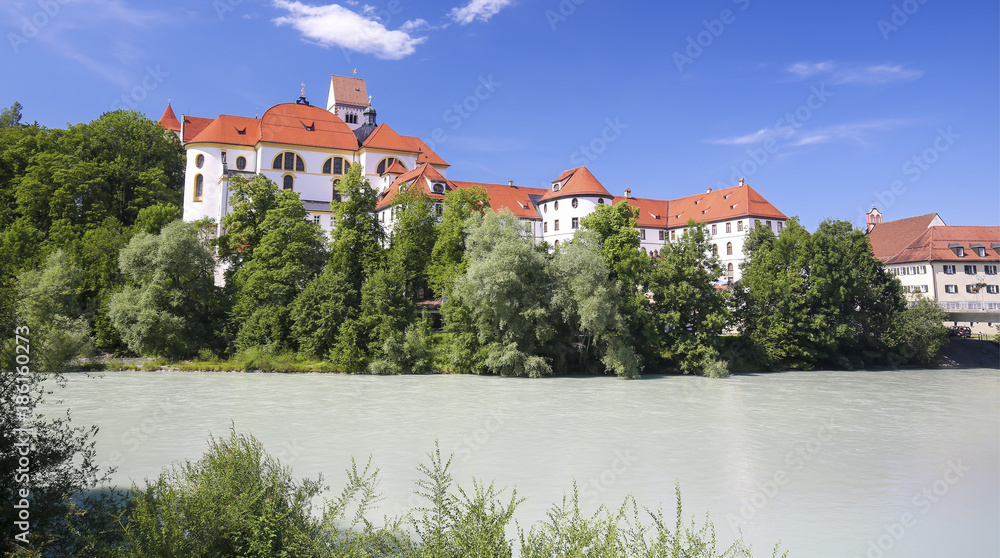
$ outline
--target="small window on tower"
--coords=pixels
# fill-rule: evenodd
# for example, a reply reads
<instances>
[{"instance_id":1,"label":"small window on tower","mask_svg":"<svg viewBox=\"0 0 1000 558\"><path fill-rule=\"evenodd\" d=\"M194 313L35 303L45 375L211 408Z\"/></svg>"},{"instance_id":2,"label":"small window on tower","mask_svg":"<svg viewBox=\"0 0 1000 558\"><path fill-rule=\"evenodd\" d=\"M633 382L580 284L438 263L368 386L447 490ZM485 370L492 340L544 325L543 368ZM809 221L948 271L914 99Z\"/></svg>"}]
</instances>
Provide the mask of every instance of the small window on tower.
<instances>
[{"instance_id":1,"label":"small window on tower","mask_svg":"<svg viewBox=\"0 0 1000 558\"><path fill-rule=\"evenodd\" d=\"M236 165L238 170L243 170L246 168L246 164L247 162L245 157L241 156L239 156L236 160Z\"/></svg>"},{"instance_id":2,"label":"small window on tower","mask_svg":"<svg viewBox=\"0 0 1000 558\"><path fill-rule=\"evenodd\" d=\"M202 168L204 164L205 160L205 158L203 154L198 154L195 161L197 169L198 168Z\"/></svg>"}]
</instances>

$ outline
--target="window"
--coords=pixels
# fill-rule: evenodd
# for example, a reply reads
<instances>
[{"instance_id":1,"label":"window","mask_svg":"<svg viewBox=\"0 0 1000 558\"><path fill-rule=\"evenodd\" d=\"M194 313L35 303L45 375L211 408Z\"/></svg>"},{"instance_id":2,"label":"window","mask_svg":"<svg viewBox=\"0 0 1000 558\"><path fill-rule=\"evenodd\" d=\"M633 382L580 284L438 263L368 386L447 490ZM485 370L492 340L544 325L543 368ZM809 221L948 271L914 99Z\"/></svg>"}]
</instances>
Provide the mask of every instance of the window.
<instances>
[{"instance_id":1,"label":"window","mask_svg":"<svg viewBox=\"0 0 1000 558\"><path fill-rule=\"evenodd\" d=\"M959 246L955 248L956 254L959 257L965 257L964 248L964 247Z\"/></svg>"},{"instance_id":2,"label":"window","mask_svg":"<svg viewBox=\"0 0 1000 558\"><path fill-rule=\"evenodd\" d=\"M659 232L659 239L660 241L664 241L665 239L665 231L661 230Z\"/></svg>"},{"instance_id":3,"label":"window","mask_svg":"<svg viewBox=\"0 0 1000 558\"><path fill-rule=\"evenodd\" d=\"M729 263L727 266L727 277L730 281L734 279L734 267L733 263Z\"/></svg>"},{"instance_id":4,"label":"window","mask_svg":"<svg viewBox=\"0 0 1000 558\"><path fill-rule=\"evenodd\" d=\"M548 231L548 224L547 222L543 222L543 232L547 233Z\"/></svg>"},{"instance_id":5,"label":"window","mask_svg":"<svg viewBox=\"0 0 1000 558\"><path fill-rule=\"evenodd\" d=\"M726 233L731 233L732 231L732 224L731 222L727 222L726 225Z\"/></svg>"},{"instance_id":6,"label":"window","mask_svg":"<svg viewBox=\"0 0 1000 558\"><path fill-rule=\"evenodd\" d=\"M976 265L966 265L964 266L965 274L970 275L975 275L976 273Z\"/></svg>"},{"instance_id":7,"label":"window","mask_svg":"<svg viewBox=\"0 0 1000 558\"><path fill-rule=\"evenodd\" d=\"M223 166L227 165L227 153L224 149L221 152L221 162Z\"/></svg>"},{"instance_id":8,"label":"window","mask_svg":"<svg viewBox=\"0 0 1000 558\"><path fill-rule=\"evenodd\" d=\"M923 265L921 266L919 266L919 274L926 274L927 272L927 266Z\"/></svg>"},{"instance_id":9,"label":"window","mask_svg":"<svg viewBox=\"0 0 1000 558\"><path fill-rule=\"evenodd\" d=\"M741 221L737 221L737 231L739 232L744 230L743 227L743 222Z\"/></svg>"},{"instance_id":10,"label":"window","mask_svg":"<svg viewBox=\"0 0 1000 558\"><path fill-rule=\"evenodd\" d=\"M347 172L350 167L350 163L344 157L331 157L324 162L323 171L322 169L323 174L328 174L341 175Z\"/></svg>"},{"instance_id":11,"label":"window","mask_svg":"<svg viewBox=\"0 0 1000 558\"><path fill-rule=\"evenodd\" d=\"M766 226L769 228L771 228L771 221L769 220L766 221Z\"/></svg>"},{"instance_id":12,"label":"window","mask_svg":"<svg viewBox=\"0 0 1000 558\"><path fill-rule=\"evenodd\" d=\"M712 235L716 235L717 233L717 226L716 224L712 224L711 227L711 233Z\"/></svg>"},{"instance_id":13,"label":"window","mask_svg":"<svg viewBox=\"0 0 1000 558\"><path fill-rule=\"evenodd\" d=\"M247 162L245 157L241 156L239 156L236 160L236 166L238 170L243 170L246 168L246 164Z\"/></svg>"},{"instance_id":14,"label":"window","mask_svg":"<svg viewBox=\"0 0 1000 558\"><path fill-rule=\"evenodd\" d=\"M945 292L950 294L954 294L957 293L957 285L945 285Z\"/></svg>"},{"instance_id":15,"label":"window","mask_svg":"<svg viewBox=\"0 0 1000 558\"><path fill-rule=\"evenodd\" d=\"M577 198L573 198L571 204L573 208L577 208L578 206L578 200Z\"/></svg>"},{"instance_id":16,"label":"window","mask_svg":"<svg viewBox=\"0 0 1000 558\"><path fill-rule=\"evenodd\" d=\"M203 154L199 154L196 156L195 163L197 168L202 168L204 164L205 160L205 156Z\"/></svg>"},{"instance_id":17,"label":"window","mask_svg":"<svg viewBox=\"0 0 1000 558\"><path fill-rule=\"evenodd\" d=\"M320 215L313 215L313 222L318 225L320 224Z\"/></svg>"},{"instance_id":18,"label":"window","mask_svg":"<svg viewBox=\"0 0 1000 558\"><path fill-rule=\"evenodd\" d=\"M195 176L194 194L193 201L199 202L202 201L203 195L203 186L204 180L203 175L199 174Z\"/></svg>"},{"instance_id":19,"label":"window","mask_svg":"<svg viewBox=\"0 0 1000 558\"><path fill-rule=\"evenodd\" d=\"M951 264L946 264L942 266L942 271L946 274L955 274L955 265Z\"/></svg>"},{"instance_id":20,"label":"window","mask_svg":"<svg viewBox=\"0 0 1000 558\"><path fill-rule=\"evenodd\" d=\"M294 184L294 180L293 176L289 175L285 175L283 178L283 190L293 190Z\"/></svg>"},{"instance_id":21,"label":"window","mask_svg":"<svg viewBox=\"0 0 1000 558\"><path fill-rule=\"evenodd\" d=\"M433 183L432 188L433 193L436 194L443 194L445 190L445 185L442 183Z\"/></svg>"},{"instance_id":22,"label":"window","mask_svg":"<svg viewBox=\"0 0 1000 558\"><path fill-rule=\"evenodd\" d=\"M987 285L986 287L987 293L992 294L996 294L1000 293L1000 286L996 285Z\"/></svg>"},{"instance_id":23,"label":"window","mask_svg":"<svg viewBox=\"0 0 1000 558\"><path fill-rule=\"evenodd\" d=\"M645 240L646 238L646 230L644 229L640 229L640 240Z\"/></svg>"},{"instance_id":24,"label":"window","mask_svg":"<svg viewBox=\"0 0 1000 558\"><path fill-rule=\"evenodd\" d=\"M377 175L383 175L392 164L397 162L403 167L404 171L406 168L402 161L396 158L392 157L387 157L380 161L377 167Z\"/></svg>"},{"instance_id":25,"label":"window","mask_svg":"<svg viewBox=\"0 0 1000 558\"><path fill-rule=\"evenodd\" d=\"M571 228L575 230L579 228L579 218L575 217L573 217L571 221Z\"/></svg>"},{"instance_id":26,"label":"window","mask_svg":"<svg viewBox=\"0 0 1000 558\"><path fill-rule=\"evenodd\" d=\"M778 222L776 224L777 230L779 233L782 229L782 222Z\"/></svg>"},{"instance_id":27,"label":"window","mask_svg":"<svg viewBox=\"0 0 1000 558\"><path fill-rule=\"evenodd\" d=\"M984 265L984 273L990 275L996 275L997 273L997 266L995 265Z\"/></svg>"},{"instance_id":28,"label":"window","mask_svg":"<svg viewBox=\"0 0 1000 558\"><path fill-rule=\"evenodd\" d=\"M547 203L545 204L543 204L543 212L547 212Z\"/></svg>"},{"instance_id":29,"label":"window","mask_svg":"<svg viewBox=\"0 0 1000 558\"><path fill-rule=\"evenodd\" d=\"M712 250L713 256L718 256L719 252L718 246L717 244L713 244L712 246Z\"/></svg>"},{"instance_id":30,"label":"window","mask_svg":"<svg viewBox=\"0 0 1000 558\"><path fill-rule=\"evenodd\" d=\"M438 203L434 205L435 211L437 217L441 217L443 214L443 208L442 204Z\"/></svg>"},{"instance_id":31,"label":"window","mask_svg":"<svg viewBox=\"0 0 1000 558\"><path fill-rule=\"evenodd\" d=\"M560 246L559 245L559 240L555 240L554 245L556 247Z\"/></svg>"},{"instance_id":32,"label":"window","mask_svg":"<svg viewBox=\"0 0 1000 558\"><path fill-rule=\"evenodd\" d=\"M598 200L598 204L600 205L604 205L605 203L604 199L603 198L599 198Z\"/></svg>"},{"instance_id":33,"label":"window","mask_svg":"<svg viewBox=\"0 0 1000 558\"><path fill-rule=\"evenodd\" d=\"M554 231L558 231L559 229L559 220L557 219L555 220L554 221Z\"/></svg>"},{"instance_id":34,"label":"window","mask_svg":"<svg viewBox=\"0 0 1000 558\"><path fill-rule=\"evenodd\" d=\"M558 211L559 207L559 203L560 202L556 201L554 203L554 210Z\"/></svg>"},{"instance_id":35,"label":"window","mask_svg":"<svg viewBox=\"0 0 1000 558\"><path fill-rule=\"evenodd\" d=\"M726 246L726 251L727 255L733 255L733 246L731 242L728 242Z\"/></svg>"},{"instance_id":36,"label":"window","mask_svg":"<svg viewBox=\"0 0 1000 558\"><path fill-rule=\"evenodd\" d=\"M923 293L927 293L928 291L928 286L926 285L921 285L920 288L920 292Z\"/></svg>"},{"instance_id":37,"label":"window","mask_svg":"<svg viewBox=\"0 0 1000 558\"><path fill-rule=\"evenodd\" d=\"M968 284L966 286L966 292L969 293L975 293L979 290L977 288L976 290L976 285Z\"/></svg>"},{"instance_id":38,"label":"window","mask_svg":"<svg viewBox=\"0 0 1000 558\"><path fill-rule=\"evenodd\" d=\"M974 248L977 253L980 257L984 257L986 256L986 252L985 247L980 246Z\"/></svg>"},{"instance_id":39,"label":"window","mask_svg":"<svg viewBox=\"0 0 1000 558\"><path fill-rule=\"evenodd\" d=\"M670 233L671 240L676 240L676 230L671 230Z\"/></svg>"},{"instance_id":40,"label":"window","mask_svg":"<svg viewBox=\"0 0 1000 558\"><path fill-rule=\"evenodd\" d=\"M294 153L290 152L285 152L277 155L273 160L272 167L275 170L285 170L290 171L294 170L298 172L305 172L305 167L302 158Z\"/></svg>"}]
</instances>

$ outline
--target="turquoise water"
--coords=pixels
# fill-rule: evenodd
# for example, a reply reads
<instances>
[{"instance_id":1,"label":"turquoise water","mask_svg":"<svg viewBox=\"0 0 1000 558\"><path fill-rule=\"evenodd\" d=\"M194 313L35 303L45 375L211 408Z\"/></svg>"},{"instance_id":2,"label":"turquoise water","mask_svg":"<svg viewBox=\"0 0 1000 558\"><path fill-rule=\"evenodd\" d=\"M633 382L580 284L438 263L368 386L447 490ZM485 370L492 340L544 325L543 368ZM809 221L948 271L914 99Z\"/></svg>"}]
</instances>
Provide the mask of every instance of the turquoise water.
<instances>
[{"instance_id":1,"label":"turquoise water","mask_svg":"<svg viewBox=\"0 0 1000 558\"><path fill-rule=\"evenodd\" d=\"M601 503L617 506L629 492L653 508L661 501L672 514L675 480L682 486L686 515L710 512L721 541L730 541L740 530L760 556L780 539L793 557L1000 556L1000 377L997 370L910 370L906 371L798 372L734 376L723 381L692 377L652 377L637 381L599 378L512 379L469 376L368 376L155 372L112 372L100 376L70 375L59 408L71 407L75 424L99 424L98 460L119 467L113 482L123 486L155 476L174 460L199 458L209 435L225 436L230 428L252 433L299 476L323 475L334 493L340 489L351 456L363 461L370 455L382 471L386 513L399 513L419 503L411 495L417 465L438 441L445 452L453 452L456 478L465 485L472 475L516 488L527 499L515 515L522 526L545 518L545 510L578 480L582 502L591 510Z\"/></svg>"}]
</instances>

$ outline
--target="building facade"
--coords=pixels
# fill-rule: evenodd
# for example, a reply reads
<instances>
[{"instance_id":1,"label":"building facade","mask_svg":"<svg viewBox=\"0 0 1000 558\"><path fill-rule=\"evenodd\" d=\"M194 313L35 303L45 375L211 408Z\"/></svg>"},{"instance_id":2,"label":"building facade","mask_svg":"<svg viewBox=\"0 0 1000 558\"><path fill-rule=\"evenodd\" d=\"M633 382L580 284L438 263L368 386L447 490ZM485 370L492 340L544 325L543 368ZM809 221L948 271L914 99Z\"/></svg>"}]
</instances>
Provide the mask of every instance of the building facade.
<instances>
[{"instance_id":1,"label":"building facade","mask_svg":"<svg viewBox=\"0 0 1000 558\"><path fill-rule=\"evenodd\" d=\"M873 252L902 283L904 291L911 300L921 295L936 301L955 323L986 323L989 327L1000 320L1000 227L964 226L948 226L937 213L884 222L881 212L875 207L869 212L867 229Z\"/></svg>"},{"instance_id":2,"label":"building facade","mask_svg":"<svg viewBox=\"0 0 1000 558\"><path fill-rule=\"evenodd\" d=\"M361 165L363 174L381 194L376 211L378 220L390 234L395 218L391 202L401 186L408 183L439 202L449 190L479 186L487 190L493 210L507 209L527 223L535 239L556 246L571 239L583 219L602 204L626 203L638 210L637 226L643 251L655 256L667 243L685 234L689 221L704 223L711 233L713 250L720 258L724 272L719 282L739 280L745 238L753 226L767 226L779 234L787 217L741 179L739 185L669 200L634 197L629 187L619 195L612 194L585 166L565 170L545 188L451 180L447 179L449 164L417 137L400 135L387 124L378 124L363 78L332 76L326 109L311 105L304 94L296 102L274 105L259 118L222 115L214 119L185 116L178 120L169 104L159 124L176 134L187 152L184 200L184 220L214 219L220 235L222 218L230 211L228 182L231 177L264 175L283 188L298 192L310 217L328 232L334 225L330 204L337 197L337 184L353 165Z\"/></svg>"}]
</instances>

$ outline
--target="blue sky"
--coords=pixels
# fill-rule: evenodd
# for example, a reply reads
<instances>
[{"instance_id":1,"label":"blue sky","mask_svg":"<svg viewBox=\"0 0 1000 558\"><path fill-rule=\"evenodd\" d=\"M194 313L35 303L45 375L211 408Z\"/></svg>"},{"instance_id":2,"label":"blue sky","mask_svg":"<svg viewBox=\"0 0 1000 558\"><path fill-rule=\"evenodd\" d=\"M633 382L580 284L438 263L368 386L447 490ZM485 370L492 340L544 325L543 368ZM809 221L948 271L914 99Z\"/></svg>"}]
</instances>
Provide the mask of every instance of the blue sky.
<instances>
[{"instance_id":1,"label":"blue sky","mask_svg":"<svg viewBox=\"0 0 1000 558\"><path fill-rule=\"evenodd\" d=\"M616 195L629 186L638 197L673 198L730 185L742 177L786 214L799 216L810 231L824 218L847 219L859 225L874 200L889 220L937 211L951 225L997 225L1000 220L1000 50L998 2L923 0L813 2L728 0L631 3L596 0L346 1L336 4L272 0L178 0L164 3L116 0L7 0L0 7L2 26L0 104L23 103L25 119L52 127L92 120L111 108L130 107L158 120L169 98L178 114L213 117L223 113L250 116L298 97L302 81L311 102L325 104L331 74L349 75L354 68L366 81L380 120L403 134L424 137L450 165L449 178L545 187L564 170L584 163Z\"/></svg>"}]
</instances>

